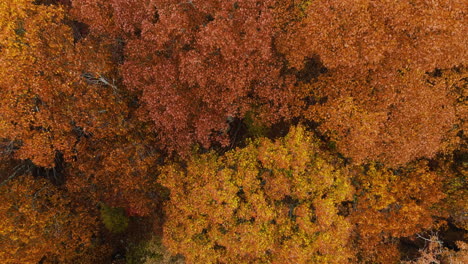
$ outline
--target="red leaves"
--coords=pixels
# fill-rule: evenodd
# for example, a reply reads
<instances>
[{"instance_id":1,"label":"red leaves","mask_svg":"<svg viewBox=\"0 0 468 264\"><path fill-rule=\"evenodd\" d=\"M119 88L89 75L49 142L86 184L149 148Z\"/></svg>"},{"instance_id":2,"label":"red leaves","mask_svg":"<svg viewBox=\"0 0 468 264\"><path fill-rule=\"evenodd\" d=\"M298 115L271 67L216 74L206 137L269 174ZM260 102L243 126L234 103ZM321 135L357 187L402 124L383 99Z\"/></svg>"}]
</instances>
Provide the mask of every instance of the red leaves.
<instances>
[{"instance_id":1,"label":"red leaves","mask_svg":"<svg viewBox=\"0 0 468 264\"><path fill-rule=\"evenodd\" d=\"M192 145L198 143L207 148L215 143L228 144L228 118L245 116L246 112L254 108L259 110L267 123L274 123L283 118L289 119L297 114L298 100L292 87L295 78L282 76L280 70L282 65L271 44L276 33L271 7L272 1L212 1L181 2L175 1L151 1L132 3L127 1L113 2L109 7L112 14L108 14L109 19L113 19L117 30L110 30L120 34L127 40L126 51L126 61L122 68L125 83L129 88L143 92L141 98L153 121L161 141L167 149L187 155ZM102 24L106 21L98 11L98 18L77 9L82 18L98 31L102 30ZM89 5L84 2L76 1L76 7L83 8ZM128 4L128 9L122 8Z\"/></svg>"}]
</instances>

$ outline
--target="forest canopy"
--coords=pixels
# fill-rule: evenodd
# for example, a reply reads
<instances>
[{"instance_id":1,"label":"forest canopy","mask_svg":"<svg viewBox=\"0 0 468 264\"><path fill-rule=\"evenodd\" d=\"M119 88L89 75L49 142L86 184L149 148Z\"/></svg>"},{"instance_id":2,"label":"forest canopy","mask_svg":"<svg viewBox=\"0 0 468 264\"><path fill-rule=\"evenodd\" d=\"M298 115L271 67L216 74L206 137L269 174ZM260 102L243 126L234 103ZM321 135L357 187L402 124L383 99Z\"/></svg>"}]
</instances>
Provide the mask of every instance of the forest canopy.
<instances>
[{"instance_id":1,"label":"forest canopy","mask_svg":"<svg viewBox=\"0 0 468 264\"><path fill-rule=\"evenodd\" d=\"M112 263L450 263L468 263L468 162L466 129L468 85L468 4L462 0L373 1L369 0L3 0L0 5L0 264Z\"/></svg>"}]
</instances>

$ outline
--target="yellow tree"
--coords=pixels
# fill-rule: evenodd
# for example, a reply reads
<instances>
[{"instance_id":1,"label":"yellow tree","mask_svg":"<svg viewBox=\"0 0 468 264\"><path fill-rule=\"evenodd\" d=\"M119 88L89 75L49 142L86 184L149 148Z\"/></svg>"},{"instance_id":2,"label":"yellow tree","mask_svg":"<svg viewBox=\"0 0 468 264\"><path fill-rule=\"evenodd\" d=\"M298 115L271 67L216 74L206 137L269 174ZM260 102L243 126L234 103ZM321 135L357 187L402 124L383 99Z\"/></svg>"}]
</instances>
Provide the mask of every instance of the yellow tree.
<instances>
[{"instance_id":1,"label":"yellow tree","mask_svg":"<svg viewBox=\"0 0 468 264\"><path fill-rule=\"evenodd\" d=\"M353 255L349 245L351 225L339 212L338 206L343 202L351 199L353 189L347 176L347 171L341 168L339 162L320 149L320 145L314 137L302 127L293 127L287 137L274 141L262 137L244 148L231 151L222 156L211 153L193 156L184 168L175 164L166 167L162 172L160 182L171 190L170 199L165 206L167 220L164 226L163 242L170 252L183 254L189 263L348 263Z\"/></svg>"}]
</instances>

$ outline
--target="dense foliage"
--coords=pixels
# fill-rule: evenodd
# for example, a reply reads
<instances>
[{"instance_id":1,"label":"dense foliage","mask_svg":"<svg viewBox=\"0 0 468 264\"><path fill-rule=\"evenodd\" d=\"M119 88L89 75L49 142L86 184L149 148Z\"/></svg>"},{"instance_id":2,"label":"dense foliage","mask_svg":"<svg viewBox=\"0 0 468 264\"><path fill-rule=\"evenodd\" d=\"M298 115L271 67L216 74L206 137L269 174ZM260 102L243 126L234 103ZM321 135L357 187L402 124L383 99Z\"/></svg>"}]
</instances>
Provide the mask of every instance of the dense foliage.
<instances>
[{"instance_id":1,"label":"dense foliage","mask_svg":"<svg viewBox=\"0 0 468 264\"><path fill-rule=\"evenodd\" d=\"M198 143L205 147L209 147L214 143L228 144L229 118L244 117L249 110L258 111L263 121L268 123L277 122L282 118L288 119L297 115L300 104L293 86L294 76L281 74L282 65L279 55L275 53L271 44L276 33L271 6L273 1L222 1L218 0L181 2L177 1L120 1L93 1L73 1L81 17L90 24L91 29L100 34L104 31L109 34L116 34L126 42L124 54L126 60L121 67L123 79L128 88L141 91L141 99L155 124L155 128L160 134L159 138L166 148L186 155L193 143ZM107 32L111 27L102 25L111 19L116 20L115 31ZM101 6L106 6L106 10L102 10Z\"/></svg>"},{"instance_id":2,"label":"dense foliage","mask_svg":"<svg viewBox=\"0 0 468 264\"><path fill-rule=\"evenodd\" d=\"M468 5L462 0L358 1L340 0L2 0L0 10L0 263L86 263L468 263L467 172L468 161L466 133L468 66Z\"/></svg>"},{"instance_id":3,"label":"dense foliage","mask_svg":"<svg viewBox=\"0 0 468 264\"><path fill-rule=\"evenodd\" d=\"M278 50L287 56L289 66L304 70L308 58L318 58L329 71L316 83L309 84L316 102L305 115L310 119L321 121L320 131L327 133L336 141L341 151L358 162L379 160L391 165L400 165L420 157L434 157L437 152L446 150L448 145L458 131L456 127L461 121L455 110L457 99L454 85L460 80L466 80L466 71L457 69L455 74L448 69L467 63L468 42L466 36L466 19L467 5L462 1L430 1L426 0L410 1L367 1L318 0L314 1L300 1L300 7L294 7L294 3L282 7L278 15L281 26L286 28L277 41ZM293 21L285 20L285 16L298 18ZM440 69L447 69L441 77Z\"/></svg>"},{"instance_id":4,"label":"dense foliage","mask_svg":"<svg viewBox=\"0 0 468 264\"><path fill-rule=\"evenodd\" d=\"M96 231L97 221L82 205L74 203L67 194L58 189L45 179L35 180L29 175L23 175L0 188L0 197L2 202L0 206L0 213L2 220L0 224L0 257L3 263L41 263L54 263L58 260L62 263L76 263L84 258L90 262L99 258L93 258L94 254L99 255L99 246L92 241Z\"/></svg>"},{"instance_id":5,"label":"dense foliage","mask_svg":"<svg viewBox=\"0 0 468 264\"><path fill-rule=\"evenodd\" d=\"M170 165L163 170L160 181L171 190L170 200L166 205L167 221L164 228L164 241L170 251L184 255L188 263L263 263L267 262L304 263L348 263L352 255L348 247L351 230L351 225L344 217L339 215L338 205L352 198L353 190L346 170L342 170L327 153L322 153L316 139L300 127L293 128L288 135L280 140L274 141L262 138L241 149L236 149L219 158L212 153L192 157L184 170L176 165Z\"/></svg>"}]
</instances>

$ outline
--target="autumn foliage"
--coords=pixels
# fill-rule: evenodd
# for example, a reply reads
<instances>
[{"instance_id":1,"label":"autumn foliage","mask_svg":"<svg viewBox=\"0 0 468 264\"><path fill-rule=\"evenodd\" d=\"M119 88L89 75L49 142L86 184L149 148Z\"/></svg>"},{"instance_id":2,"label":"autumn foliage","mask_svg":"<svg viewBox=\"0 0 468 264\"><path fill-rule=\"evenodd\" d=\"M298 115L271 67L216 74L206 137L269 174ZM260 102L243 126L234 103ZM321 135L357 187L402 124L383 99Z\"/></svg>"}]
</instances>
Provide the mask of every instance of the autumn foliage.
<instances>
[{"instance_id":1,"label":"autumn foliage","mask_svg":"<svg viewBox=\"0 0 468 264\"><path fill-rule=\"evenodd\" d=\"M127 205L138 214L144 214L146 205L151 203L144 193L151 192L151 187L143 191L141 186L147 185L149 165L157 156L148 157L147 152L155 152L148 146L153 138L149 134L142 140L140 134L145 132L145 125L138 121L128 120L133 113L129 106L130 95L116 86L116 72L112 63L112 43L103 39L89 38L76 43L71 27L65 24L66 17L63 9L55 6L34 5L30 0L12 5L2 5L2 16L3 28L1 56L2 70L0 70L1 80L1 135L9 140L15 146L14 156L20 159L30 159L36 166L53 167L57 165L57 152L65 157L65 162L75 163L73 168L69 168L71 191L78 189L87 195L100 192L95 198ZM89 191L90 183L97 187L94 191ZM135 135L129 131L140 129ZM119 186L118 190L113 186Z\"/></svg>"},{"instance_id":2,"label":"autumn foliage","mask_svg":"<svg viewBox=\"0 0 468 264\"><path fill-rule=\"evenodd\" d=\"M417 158L424 157L433 157L439 152L449 152L457 142L457 135L463 125L464 114L460 114L459 97L457 90L460 84L466 82L466 69L452 69L443 72L441 77L435 77L428 74L417 75L411 70L395 72L392 77L391 85L373 85L372 75L354 76L351 80L346 78L347 74L345 70L334 70L320 77L318 81L312 84L306 84L323 103L311 105L306 114L307 118L313 119L321 122L320 130L337 142L337 146L345 155L351 157L355 163L361 163L372 160L379 160L391 166L401 165Z\"/></svg>"},{"instance_id":3,"label":"autumn foliage","mask_svg":"<svg viewBox=\"0 0 468 264\"><path fill-rule=\"evenodd\" d=\"M293 128L286 137L280 140L273 141L263 138L251 143L246 148L233 150L220 158L212 153L194 157L188 162L186 170L171 164L162 171L160 182L171 190L170 200L165 207L167 221L164 228L164 243L171 252L183 254L188 263L251 263L258 262L279 263L347 263L352 256L349 244L351 225L339 212L338 207L341 203L351 199L353 190L346 171L336 167L338 165L327 153L320 150L320 145L314 137L302 127Z\"/></svg>"},{"instance_id":4,"label":"autumn foliage","mask_svg":"<svg viewBox=\"0 0 468 264\"><path fill-rule=\"evenodd\" d=\"M15 155L21 159L29 159L39 166L52 167L57 152L63 153L68 161L74 156L76 139L91 134L96 137L105 137L107 133L116 134L115 126L109 126L109 120L123 117L116 115L122 106L118 104L111 86L104 85L92 86L85 81L100 77L111 82L109 59L102 45L93 45L90 40L75 45L71 28L64 24L65 15L63 9L52 6L37 5L26 1L15 1L10 4L4 3L0 5L1 24L0 51L1 120L1 137L14 141L18 146Z\"/></svg>"},{"instance_id":5,"label":"autumn foliage","mask_svg":"<svg viewBox=\"0 0 468 264\"><path fill-rule=\"evenodd\" d=\"M84 208L74 203L67 194L44 179L35 179L30 175L23 175L5 185L0 187L0 196L1 200L0 211L1 218L0 229L0 257L3 263L39 263L55 263L59 261L63 263L83 263L84 260L93 261L99 260L99 258L90 258L94 254L99 255L99 245L92 242L98 220Z\"/></svg>"},{"instance_id":6,"label":"autumn foliage","mask_svg":"<svg viewBox=\"0 0 468 264\"><path fill-rule=\"evenodd\" d=\"M413 263L464 263L467 255L467 125L468 5L461 0L368 1L326 0L2 0L0 6L0 263L86 263Z\"/></svg>"},{"instance_id":7,"label":"autumn foliage","mask_svg":"<svg viewBox=\"0 0 468 264\"><path fill-rule=\"evenodd\" d=\"M166 148L185 154L195 142L209 148L214 143L228 144L229 118L244 117L249 110L258 112L264 122L271 124L282 118L289 119L297 115L299 110L300 100L293 86L294 76L281 74L282 64L280 58L273 48L272 43L277 31L273 22L272 1L216 1L189 1L185 3L176 1L117 1L107 4L108 10L87 11L91 9L98 9L99 4L86 1L74 1L80 16L98 32L110 28L102 25L112 19L116 21L114 26L121 37L127 41L125 49L126 62L121 66L124 82L130 89L142 91L141 98ZM123 6L129 7L123 11Z\"/></svg>"},{"instance_id":8,"label":"autumn foliage","mask_svg":"<svg viewBox=\"0 0 468 264\"><path fill-rule=\"evenodd\" d=\"M443 216L443 210L437 208L445 197L443 190L443 176L430 170L425 162L420 162L398 170L389 170L372 164L362 169L354 179L359 190L357 194L357 202L351 216L352 222L356 224L356 230L358 238L357 243L360 248L362 260L371 260L378 263L384 263L392 261L397 262L400 258L398 250L399 242L396 238L409 236L438 226L437 220Z\"/></svg>"},{"instance_id":9,"label":"autumn foliage","mask_svg":"<svg viewBox=\"0 0 468 264\"><path fill-rule=\"evenodd\" d=\"M279 50L286 55L291 66L299 68L303 66L305 59L314 54L319 55L326 67L331 68L345 67L354 72L365 72L382 68L396 70L406 68L418 71L431 71L436 68L449 68L462 63L466 63L467 41L465 37L467 8L463 1L433 1L423 0L396 2L386 0L377 2L365 0L351 1L325 0L315 1L280 1L290 10L297 10L299 4L303 15L287 25L288 29L283 38L279 38Z\"/></svg>"},{"instance_id":10,"label":"autumn foliage","mask_svg":"<svg viewBox=\"0 0 468 264\"><path fill-rule=\"evenodd\" d=\"M306 113L307 118L318 121L322 124L319 129L336 141L340 150L358 163L371 160L379 160L390 165L400 165L420 157L434 157L437 152L446 150L461 121L454 110L458 101L453 86L461 80L466 81L466 70L450 68L467 63L466 14L467 8L463 1L406 1L396 3L392 1L301 1L298 7L295 0L278 9L278 22L286 31L277 39L278 50L285 55L291 67L304 69L307 59L318 57L329 71L316 82L303 84L310 88L315 102ZM288 21L284 16L296 16L296 20ZM441 69L447 69L442 75Z\"/></svg>"}]
</instances>

